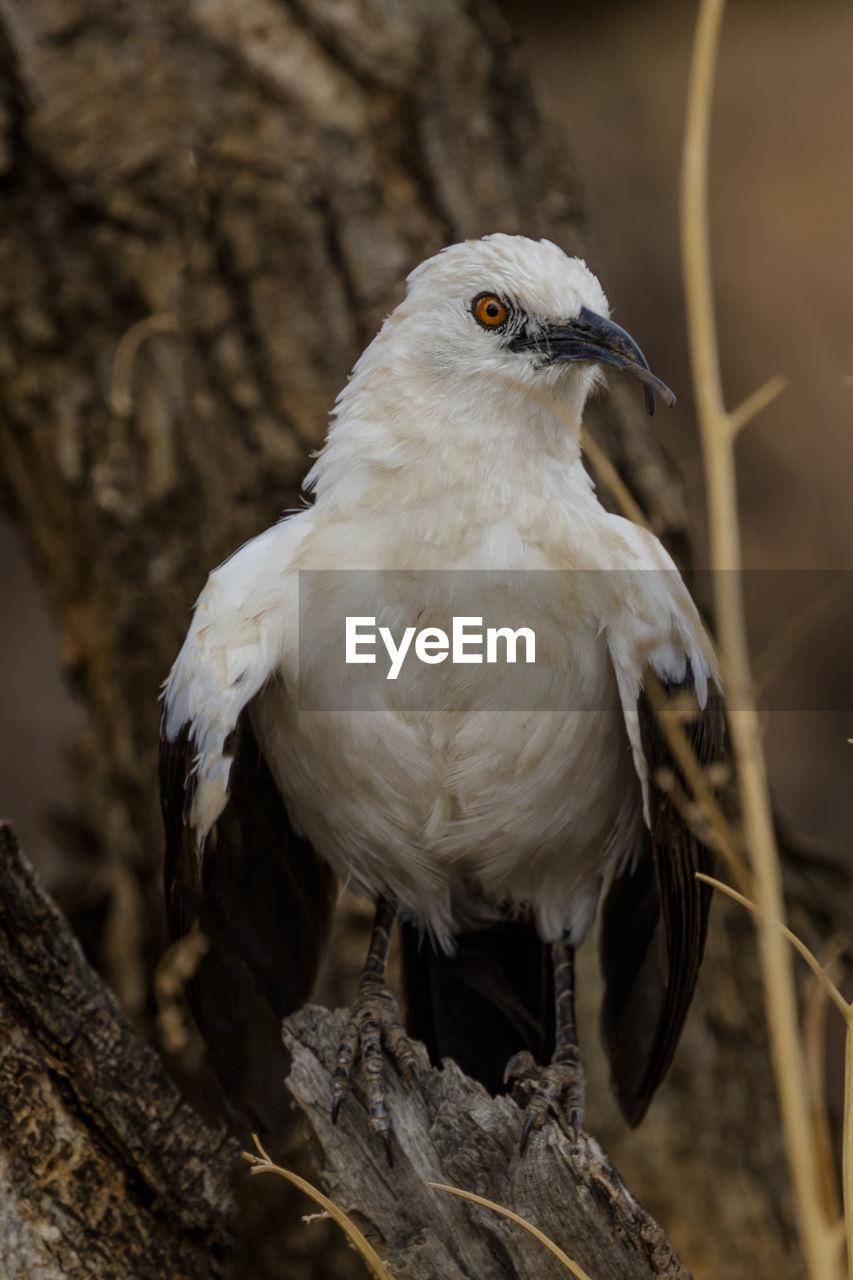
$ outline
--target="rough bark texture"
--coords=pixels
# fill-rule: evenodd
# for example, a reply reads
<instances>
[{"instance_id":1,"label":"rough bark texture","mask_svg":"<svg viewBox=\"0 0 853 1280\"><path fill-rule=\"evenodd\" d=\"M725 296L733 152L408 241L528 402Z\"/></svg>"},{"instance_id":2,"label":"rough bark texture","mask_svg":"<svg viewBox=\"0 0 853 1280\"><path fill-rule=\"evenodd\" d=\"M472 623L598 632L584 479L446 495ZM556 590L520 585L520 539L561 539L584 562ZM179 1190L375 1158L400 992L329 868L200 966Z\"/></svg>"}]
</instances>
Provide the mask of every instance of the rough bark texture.
<instances>
[{"instance_id":1,"label":"rough bark texture","mask_svg":"<svg viewBox=\"0 0 853 1280\"><path fill-rule=\"evenodd\" d=\"M0 1273L29 1280L73 1280L77 1277L181 1277L202 1279L221 1275L223 1259L232 1255L230 1170L240 1152L222 1128L209 1130L182 1100L155 1053L141 1042L110 991L89 966L66 922L44 894L22 856L9 826L0 825Z\"/></svg>"},{"instance_id":2,"label":"rough bark texture","mask_svg":"<svg viewBox=\"0 0 853 1280\"><path fill-rule=\"evenodd\" d=\"M371 1131L367 1109L358 1093L348 1096L337 1125L331 1125L328 1080L348 1014L310 1006L286 1021L285 1039L294 1060L288 1083L326 1157L324 1175L336 1203L368 1226L386 1249L385 1259L394 1275L409 1280L460 1280L473 1276L499 1280L556 1280L567 1275L565 1268L521 1227L492 1211L428 1187L430 1181L471 1191L515 1211L540 1229L589 1274L615 1280L690 1280L689 1274L668 1245L660 1229L631 1196L596 1142L582 1133L576 1149L563 1126L551 1122L532 1138L525 1156L518 1154L523 1112L510 1097L493 1098L449 1061L441 1071L429 1068L423 1049L418 1082L402 1081L390 1067L387 1073L388 1097L395 1124L393 1167L389 1165L382 1145Z\"/></svg>"},{"instance_id":3,"label":"rough bark texture","mask_svg":"<svg viewBox=\"0 0 853 1280\"><path fill-rule=\"evenodd\" d=\"M491 4L459 1L307 0L139 0L0 0L0 475L6 504L24 532L61 635L65 665L89 713L89 729L75 756L79 795L63 899L124 1007L143 1023L151 1010L151 973L163 941L160 883L161 832L156 800L157 691L185 631L189 607L211 567L295 502L310 450L321 442L330 405L357 354L400 295L405 271L445 243L495 230L550 236L572 252L581 245L580 206L572 167L547 143L518 53ZM683 1050L642 1132L632 1135L595 1104L608 1090L587 1034L590 1123L700 1276L798 1278L749 921L717 910L707 965ZM656 528L680 545L684 522L680 491L627 387L613 386L593 426ZM12 989L16 1022L6 1044L29 1054L32 988ZM18 1168L32 1141L23 1094L12 1090L24 1110L3 1136ZM66 1077L43 1059L35 1074L50 1116ZM31 947L50 946L54 917L34 918ZM93 1178L106 1196L113 1181L104 1164ZM30 1183L35 1233L43 1193Z\"/></svg>"}]
</instances>

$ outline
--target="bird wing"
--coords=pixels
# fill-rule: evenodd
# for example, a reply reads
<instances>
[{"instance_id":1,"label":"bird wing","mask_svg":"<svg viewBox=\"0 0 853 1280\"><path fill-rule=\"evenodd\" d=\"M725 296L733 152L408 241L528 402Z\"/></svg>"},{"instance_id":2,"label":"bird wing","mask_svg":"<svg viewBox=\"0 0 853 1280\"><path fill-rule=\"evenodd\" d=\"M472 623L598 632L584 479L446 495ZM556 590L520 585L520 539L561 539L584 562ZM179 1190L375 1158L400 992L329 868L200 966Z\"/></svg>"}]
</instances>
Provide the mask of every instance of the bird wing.
<instances>
[{"instance_id":1,"label":"bird wing","mask_svg":"<svg viewBox=\"0 0 853 1280\"><path fill-rule=\"evenodd\" d=\"M663 642L647 650L648 662L627 663L617 644L614 659L626 725L643 791L644 823L638 839L639 852L611 882L603 904L600 943L605 990L601 1022L602 1037L610 1063L613 1085L626 1119L632 1126L639 1123L669 1066L694 992L706 938L710 896L709 887L696 879L696 871L711 871L714 859L678 806L672 781L683 796L690 793L648 696L648 680L653 677L685 710L682 726L702 768L723 759L724 724L721 695L692 603Z\"/></svg>"},{"instance_id":2,"label":"bird wing","mask_svg":"<svg viewBox=\"0 0 853 1280\"><path fill-rule=\"evenodd\" d=\"M188 989L191 1006L207 1043L211 1065L232 1107L268 1135L282 1136L287 1111L282 1085L286 1064L280 1031L280 1020L309 997L328 932L334 886L332 873L294 826L253 733L249 714L253 698L279 671L282 648L293 634L296 606L295 589L286 572L294 536L281 524L247 545L211 575L197 605L192 625L165 687L160 746L160 789L166 837L164 874L169 930L175 940L197 927L202 931L204 952Z\"/></svg>"}]
</instances>

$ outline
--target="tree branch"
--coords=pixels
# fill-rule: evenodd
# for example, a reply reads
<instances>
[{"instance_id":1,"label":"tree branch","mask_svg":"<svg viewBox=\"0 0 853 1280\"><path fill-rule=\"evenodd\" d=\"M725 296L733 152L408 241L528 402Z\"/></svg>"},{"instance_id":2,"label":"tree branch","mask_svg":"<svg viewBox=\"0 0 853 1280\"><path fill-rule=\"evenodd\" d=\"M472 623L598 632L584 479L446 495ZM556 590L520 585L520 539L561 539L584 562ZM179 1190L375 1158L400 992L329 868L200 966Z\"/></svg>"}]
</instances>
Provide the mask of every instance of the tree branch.
<instances>
[{"instance_id":1,"label":"tree branch","mask_svg":"<svg viewBox=\"0 0 853 1280\"><path fill-rule=\"evenodd\" d=\"M209 1130L181 1098L156 1055L138 1037L110 991L89 966L66 921L40 887L9 826L0 824L0 1273L28 1276L28 1280L112 1280L117 1275L158 1280L165 1276L204 1280L220 1275L233 1244L228 1218L234 1210L229 1178L239 1150L223 1129Z\"/></svg>"},{"instance_id":2,"label":"tree branch","mask_svg":"<svg viewBox=\"0 0 853 1280\"><path fill-rule=\"evenodd\" d=\"M336 1127L330 1119L330 1073L347 1014L310 1005L285 1021L285 1041L294 1061L287 1083L324 1154L326 1182L333 1200L348 1213L358 1214L362 1229L384 1243L386 1262L396 1280L459 1280L471 1276L487 1276L492 1280L563 1280L570 1273L521 1227L490 1211L429 1187L431 1180L474 1192L511 1209L534 1224L592 1276L614 1280L690 1280L689 1274L654 1222L628 1192L600 1146L584 1133L576 1150L566 1129L555 1120L533 1135L525 1156L518 1154L523 1113L510 1096L492 1098L449 1060L441 1071L428 1066L424 1055L418 1081L401 1080L389 1063L385 1072L395 1129L393 1166L388 1166L383 1146L372 1133L363 1097L357 1088L348 1096Z\"/></svg>"}]
</instances>

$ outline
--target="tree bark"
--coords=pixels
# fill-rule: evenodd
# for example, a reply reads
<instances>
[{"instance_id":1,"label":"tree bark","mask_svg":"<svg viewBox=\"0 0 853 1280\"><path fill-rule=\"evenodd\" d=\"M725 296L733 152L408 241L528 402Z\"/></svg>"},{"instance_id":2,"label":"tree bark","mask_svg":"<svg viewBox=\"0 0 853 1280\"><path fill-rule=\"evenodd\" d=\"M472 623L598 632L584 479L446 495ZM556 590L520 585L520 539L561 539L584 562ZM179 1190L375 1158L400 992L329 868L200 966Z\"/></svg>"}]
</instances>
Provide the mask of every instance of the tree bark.
<instances>
[{"instance_id":1,"label":"tree bark","mask_svg":"<svg viewBox=\"0 0 853 1280\"><path fill-rule=\"evenodd\" d=\"M66 922L40 888L9 827L0 824L0 1269L3 1275L45 1280L124 1276L162 1280L163 1276L202 1280L222 1274L224 1260L233 1253L231 1170L240 1151L221 1126L209 1130L181 1099L156 1054L142 1043L111 993L90 967Z\"/></svg>"},{"instance_id":2,"label":"tree bark","mask_svg":"<svg viewBox=\"0 0 853 1280\"><path fill-rule=\"evenodd\" d=\"M234 1202L230 1179L240 1151L221 1126L210 1130L181 1099L154 1052L143 1045L107 987L89 966L66 922L41 889L7 824L0 831L0 1260L5 1274L48 1280L114 1276L203 1278L235 1274ZM691 1280L659 1230L628 1192L596 1143L583 1135L577 1149L556 1123L534 1137L524 1158L518 1152L521 1112L510 1098L493 1099L450 1063L442 1072L428 1067L424 1049L416 1085L388 1073L389 1099L395 1119L395 1163L391 1167L371 1128L358 1090L348 1100L338 1127L332 1126L329 1102L330 1071L347 1016L311 1006L290 1019L285 1036L294 1061L288 1084L327 1155L326 1179L337 1204L366 1221L394 1275L414 1280L475 1275L516 1280L548 1280L566 1272L516 1225L429 1188L428 1180L471 1188L527 1217L594 1274L617 1280Z\"/></svg>"},{"instance_id":3,"label":"tree bark","mask_svg":"<svg viewBox=\"0 0 853 1280\"><path fill-rule=\"evenodd\" d=\"M520 1226L492 1211L430 1188L431 1181L468 1190L511 1209L532 1223L592 1276L618 1280L691 1280L687 1271L667 1243L662 1232L628 1192L597 1142L583 1133L576 1148L566 1129L555 1121L533 1136L523 1157L518 1150L524 1112L507 1096L493 1098L449 1060L441 1070L429 1067L421 1045L418 1081L402 1080L390 1067L386 1072L389 1105L394 1119L393 1166L388 1163L383 1145L371 1131L367 1108L357 1091L347 1098L337 1125L331 1123L328 1082L348 1014L309 1006L287 1020L284 1037L294 1062L287 1082L325 1155L324 1177L338 1206L366 1221L385 1246L384 1259L395 1277L408 1280L461 1280L472 1275L497 1280L565 1280L566 1269Z\"/></svg>"},{"instance_id":4,"label":"tree bark","mask_svg":"<svg viewBox=\"0 0 853 1280\"><path fill-rule=\"evenodd\" d=\"M211 567L295 503L310 451L322 442L328 410L352 363L401 294L405 272L446 243L496 230L549 236L571 252L581 248L583 228L578 183L568 158L556 151L536 113L523 61L495 9L483 0L412 0L398 7L379 0L189 0L145 0L131 7L99 0L0 0L0 313L0 464L5 503L23 531L59 630L65 667L90 716L74 762L79 797L63 897L74 917L100 923L85 935L88 950L137 1024L150 1029L152 974L164 941L160 887L161 831L156 799L157 692L185 632L189 608ZM606 1074L587 1039L591 1130L602 1136L632 1186L673 1234L697 1275L799 1277L749 923L728 908L715 911L709 955L683 1048L641 1134L629 1135L597 1101L607 1095ZM628 388L616 385L601 402L590 423L653 525L683 553L685 520L681 490ZM10 1131L25 1152L25 1128Z\"/></svg>"}]
</instances>

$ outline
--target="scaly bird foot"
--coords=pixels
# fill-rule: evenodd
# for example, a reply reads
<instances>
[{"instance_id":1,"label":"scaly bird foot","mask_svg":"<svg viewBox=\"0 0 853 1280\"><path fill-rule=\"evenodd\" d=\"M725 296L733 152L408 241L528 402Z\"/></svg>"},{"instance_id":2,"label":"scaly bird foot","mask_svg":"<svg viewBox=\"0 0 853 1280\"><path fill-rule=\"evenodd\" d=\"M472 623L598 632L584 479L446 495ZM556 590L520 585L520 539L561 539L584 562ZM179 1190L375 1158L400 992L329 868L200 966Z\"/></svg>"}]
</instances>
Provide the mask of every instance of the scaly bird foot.
<instances>
[{"instance_id":1,"label":"scaly bird foot","mask_svg":"<svg viewBox=\"0 0 853 1280\"><path fill-rule=\"evenodd\" d=\"M528 1095L520 1143L520 1153L524 1153L532 1132L541 1128L549 1111L556 1114L560 1111L568 1117L576 1145L584 1116L585 1094L583 1070L579 1049L575 1046L566 1046L549 1065L543 1067L536 1064L531 1053L525 1050L515 1054L507 1063L503 1081L517 1080Z\"/></svg>"},{"instance_id":2,"label":"scaly bird foot","mask_svg":"<svg viewBox=\"0 0 853 1280\"><path fill-rule=\"evenodd\" d=\"M371 1125L375 1133L381 1136L389 1163L393 1163L391 1139L392 1123L385 1092L383 1051L385 1047L402 1072L413 1077L417 1076L417 1060L415 1051L401 1021L396 1000L390 991L380 984L367 982L361 985L337 1053L335 1067L332 1077L332 1120L336 1123L344 1100L352 1086L352 1076L356 1061L361 1057L363 1081Z\"/></svg>"}]
</instances>

